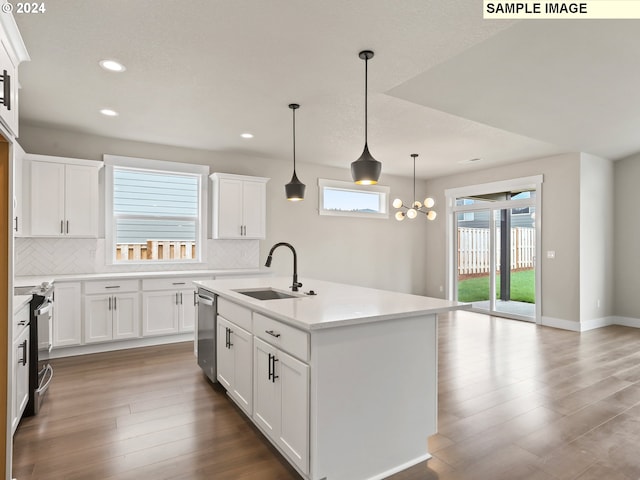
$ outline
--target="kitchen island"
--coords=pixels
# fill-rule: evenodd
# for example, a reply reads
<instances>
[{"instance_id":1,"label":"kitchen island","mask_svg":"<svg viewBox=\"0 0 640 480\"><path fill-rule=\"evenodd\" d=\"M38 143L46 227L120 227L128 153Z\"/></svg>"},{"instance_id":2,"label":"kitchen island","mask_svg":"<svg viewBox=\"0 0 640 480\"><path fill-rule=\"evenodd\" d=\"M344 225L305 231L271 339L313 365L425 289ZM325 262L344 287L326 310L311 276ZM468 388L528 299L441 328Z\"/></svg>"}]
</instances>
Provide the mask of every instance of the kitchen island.
<instances>
[{"instance_id":1,"label":"kitchen island","mask_svg":"<svg viewBox=\"0 0 640 480\"><path fill-rule=\"evenodd\" d=\"M298 293L290 291L291 277L195 281L201 292L213 294L217 300L216 342L217 378L233 399L305 479L314 480L336 480L381 479L429 458L427 439L437 431L437 314L468 307L462 303L303 278L303 286ZM255 296L284 298L261 300Z\"/></svg>"}]
</instances>

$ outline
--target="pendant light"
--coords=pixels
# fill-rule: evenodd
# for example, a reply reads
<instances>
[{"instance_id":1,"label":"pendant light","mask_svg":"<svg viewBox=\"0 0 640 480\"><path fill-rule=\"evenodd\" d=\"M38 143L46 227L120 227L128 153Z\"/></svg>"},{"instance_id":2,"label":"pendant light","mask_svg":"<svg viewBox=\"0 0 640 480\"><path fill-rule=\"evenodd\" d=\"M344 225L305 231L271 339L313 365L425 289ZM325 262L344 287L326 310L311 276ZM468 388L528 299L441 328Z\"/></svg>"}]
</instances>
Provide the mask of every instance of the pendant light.
<instances>
[{"instance_id":1,"label":"pendant light","mask_svg":"<svg viewBox=\"0 0 640 480\"><path fill-rule=\"evenodd\" d=\"M368 114L367 98L368 90L368 60L374 57L374 52L369 50L359 51L359 58L365 60L365 143L363 152L357 160L351 163L351 171L353 179L356 184L369 185L377 183L381 172L381 163L373 158L369 151L367 142L368 138L367 124Z\"/></svg>"},{"instance_id":2,"label":"pendant light","mask_svg":"<svg viewBox=\"0 0 640 480\"><path fill-rule=\"evenodd\" d=\"M293 103L288 105L293 113L293 174L290 182L285 185L285 189L287 200L292 201L299 201L303 200L306 186L297 178L296 171L295 142L295 110L301 106Z\"/></svg>"},{"instance_id":3,"label":"pendant light","mask_svg":"<svg viewBox=\"0 0 640 480\"><path fill-rule=\"evenodd\" d=\"M419 212L425 214L428 220L434 220L438 214L433 210L429 210L435 205L435 201L429 197L425 198L424 204L417 200L415 200L416 196L415 191L416 182L415 165L417 154L411 154L413 161L413 201L410 207L404 205L401 199L397 198L392 203L393 207L397 209L405 209L406 211L399 210L395 215L396 220L401 221L406 217L410 219L416 218Z\"/></svg>"}]
</instances>

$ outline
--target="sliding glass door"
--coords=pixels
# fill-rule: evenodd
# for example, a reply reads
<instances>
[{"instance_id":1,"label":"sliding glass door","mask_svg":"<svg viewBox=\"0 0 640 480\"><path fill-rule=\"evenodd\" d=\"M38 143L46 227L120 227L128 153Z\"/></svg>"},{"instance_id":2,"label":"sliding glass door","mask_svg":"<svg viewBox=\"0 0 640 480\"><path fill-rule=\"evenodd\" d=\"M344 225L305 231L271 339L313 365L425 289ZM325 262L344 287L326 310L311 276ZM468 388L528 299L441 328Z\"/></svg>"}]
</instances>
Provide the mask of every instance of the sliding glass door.
<instances>
[{"instance_id":1,"label":"sliding glass door","mask_svg":"<svg viewBox=\"0 0 640 480\"><path fill-rule=\"evenodd\" d=\"M507 317L531 321L536 321L536 252L535 189L521 192L502 192L480 196L456 198L455 211L455 275L456 300L471 303L474 310Z\"/></svg>"}]
</instances>

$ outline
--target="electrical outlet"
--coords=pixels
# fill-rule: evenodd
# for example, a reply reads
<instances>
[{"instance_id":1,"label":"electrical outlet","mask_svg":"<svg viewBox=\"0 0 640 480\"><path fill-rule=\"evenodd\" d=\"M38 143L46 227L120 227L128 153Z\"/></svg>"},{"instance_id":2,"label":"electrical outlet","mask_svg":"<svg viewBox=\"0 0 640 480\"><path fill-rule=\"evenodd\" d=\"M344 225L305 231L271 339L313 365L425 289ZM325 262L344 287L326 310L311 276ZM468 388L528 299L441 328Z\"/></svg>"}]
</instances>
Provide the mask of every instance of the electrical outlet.
<instances>
[{"instance_id":1,"label":"electrical outlet","mask_svg":"<svg viewBox=\"0 0 640 480\"><path fill-rule=\"evenodd\" d=\"M554 251L547 251L547 258L550 259L555 259L555 256L556 252Z\"/></svg>"}]
</instances>

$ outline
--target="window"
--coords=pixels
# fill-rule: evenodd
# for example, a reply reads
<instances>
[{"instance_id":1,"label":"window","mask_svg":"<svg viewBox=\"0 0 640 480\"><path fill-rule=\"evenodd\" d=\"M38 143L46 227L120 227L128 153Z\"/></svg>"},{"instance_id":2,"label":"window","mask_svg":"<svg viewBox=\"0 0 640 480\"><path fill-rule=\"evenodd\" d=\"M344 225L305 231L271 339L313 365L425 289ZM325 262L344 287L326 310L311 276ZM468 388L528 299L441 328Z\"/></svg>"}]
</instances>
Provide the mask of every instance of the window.
<instances>
[{"instance_id":1,"label":"window","mask_svg":"<svg viewBox=\"0 0 640 480\"><path fill-rule=\"evenodd\" d=\"M463 222L467 221L472 222L475 218L474 212L463 212L457 214L457 218L458 222ZM472 199L464 198L456 199L456 206L473 205L475 201Z\"/></svg>"},{"instance_id":2,"label":"window","mask_svg":"<svg viewBox=\"0 0 640 480\"><path fill-rule=\"evenodd\" d=\"M334 180L319 179L319 215L352 216L371 218L388 218L388 207L389 187L377 185L360 186L352 183Z\"/></svg>"},{"instance_id":3,"label":"window","mask_svg":"<svg viewBox=\"0 0 640 480\"><path fill-rule=\"evenodd\" d=\"M206 225L203 221L206 216L205 208L207 167L175 163L104 156L107 167L106 235L109 246L108 263L187 262L203 261Z\"/></svg>"}]
</instances>

